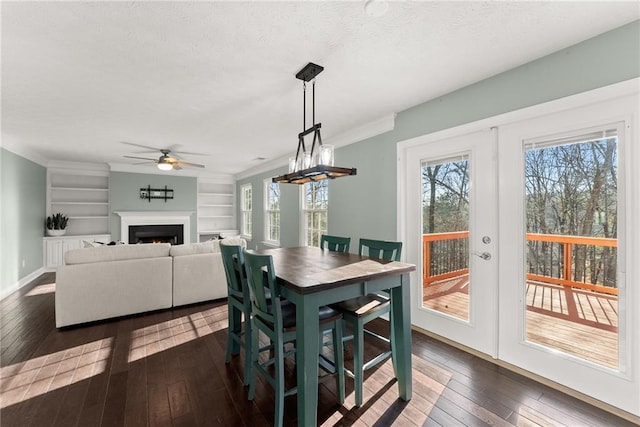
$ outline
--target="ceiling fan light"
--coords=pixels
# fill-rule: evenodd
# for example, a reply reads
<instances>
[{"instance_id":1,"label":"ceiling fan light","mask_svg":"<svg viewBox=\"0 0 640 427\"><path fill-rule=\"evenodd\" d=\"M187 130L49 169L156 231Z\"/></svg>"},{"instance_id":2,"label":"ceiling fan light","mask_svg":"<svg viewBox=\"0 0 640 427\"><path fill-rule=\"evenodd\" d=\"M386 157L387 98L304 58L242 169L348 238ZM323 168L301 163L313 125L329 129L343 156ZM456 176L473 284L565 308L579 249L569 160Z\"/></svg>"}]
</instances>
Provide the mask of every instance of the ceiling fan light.
<instances>
[{"instance_id":1,"label":"ceiling fan light","mask_svg":"<svg viewBox=\"0 0 640 427\"><path fill-rule=\"evenodd\" d=\"M158 169L165 171L168 171L173 169L173 165L170 163L158 163L157 165Z\"/></svg>"}]
</instances>

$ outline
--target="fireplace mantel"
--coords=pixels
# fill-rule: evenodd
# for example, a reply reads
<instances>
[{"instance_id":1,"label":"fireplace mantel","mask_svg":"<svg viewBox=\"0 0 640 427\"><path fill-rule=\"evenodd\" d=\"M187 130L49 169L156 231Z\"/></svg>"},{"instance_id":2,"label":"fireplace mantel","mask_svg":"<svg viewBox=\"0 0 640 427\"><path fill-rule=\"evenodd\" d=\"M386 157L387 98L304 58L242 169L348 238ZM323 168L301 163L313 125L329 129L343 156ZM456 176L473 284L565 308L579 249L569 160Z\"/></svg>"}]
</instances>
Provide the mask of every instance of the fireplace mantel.
<instances>
[{"instance_id":1,"label":"fireplace mantel","mask_svg":"<svg viewBox=\"0 0 640 427\"><path fill-rule=\"evenodd\" d=\"M189 245L191 236L190 225L191 216L195 212L187 211L115 211L114 213L121 217L121 241L125 243L129 243L129 226L136 225L178 224L182 224L184 232L184 243Z\"/></svg>"}]
</instances>

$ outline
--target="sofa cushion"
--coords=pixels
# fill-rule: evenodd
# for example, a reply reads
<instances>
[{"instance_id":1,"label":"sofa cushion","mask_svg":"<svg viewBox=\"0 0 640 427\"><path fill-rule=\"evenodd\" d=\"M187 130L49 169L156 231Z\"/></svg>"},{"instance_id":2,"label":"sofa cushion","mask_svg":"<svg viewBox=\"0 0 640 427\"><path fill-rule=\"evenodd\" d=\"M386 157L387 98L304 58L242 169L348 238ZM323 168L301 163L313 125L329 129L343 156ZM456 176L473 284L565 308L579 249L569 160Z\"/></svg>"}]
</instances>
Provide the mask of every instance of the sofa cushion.
<instances>
[{"instance_id":1,"label":"sofa cushion","mask_svg":"<svg viewBox=\"0 0 640 427\"><path fill-rule=\"evenodd\" d=\"M212 241L205 241L207 242L196 243L181 245L175 245L171 247L170 254L172 256L181 256L198 254L209 253L215 252L213 246Z\"/></svg>"},{"instance_id":2,"label":"sofa cushion","mask_svg":"<svg viewBox=\"0 0 640 427\"><path fill-rule=\"evenodd\" d=\"M90 248L75 249L66 252L64 257L66 265L93 263L100 262L163 257L168 257L171 246L169 243L155 244L150 243L148 244L105 246Z\"/></svg>"}]
</instances>

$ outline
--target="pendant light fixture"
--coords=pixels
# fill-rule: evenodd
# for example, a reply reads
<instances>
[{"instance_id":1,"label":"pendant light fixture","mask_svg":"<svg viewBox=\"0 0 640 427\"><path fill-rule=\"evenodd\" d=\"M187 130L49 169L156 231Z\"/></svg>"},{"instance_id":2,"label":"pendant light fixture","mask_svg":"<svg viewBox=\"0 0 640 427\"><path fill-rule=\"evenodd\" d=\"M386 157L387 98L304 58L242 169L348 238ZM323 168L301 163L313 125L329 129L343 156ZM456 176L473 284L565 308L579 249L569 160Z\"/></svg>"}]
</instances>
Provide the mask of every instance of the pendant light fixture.
<instances>
[{"instance_id":1,"label":"pendant light fixture","mask_svg":"<svg viewBox=\"0 0 640 427\"><path fill-rule=\"evenodd\" d=\"M287 174L272 178L272 182L300 184L327 179L333 179L345 176L356 175L357 170L353 168L334 167L334 151L332 145L323 145L320 131L322 123L315 123L315 77L325 68L313 63L309 63L296 74L296 78L303 81L303 131L298 134L298 144L295 157L289 158L289 170ZM308 81L312 81L312 126L306 129L306 87ZM313 140L310 151L306 149L305 137L313 133Z\"/></svg>"}]
</instances>

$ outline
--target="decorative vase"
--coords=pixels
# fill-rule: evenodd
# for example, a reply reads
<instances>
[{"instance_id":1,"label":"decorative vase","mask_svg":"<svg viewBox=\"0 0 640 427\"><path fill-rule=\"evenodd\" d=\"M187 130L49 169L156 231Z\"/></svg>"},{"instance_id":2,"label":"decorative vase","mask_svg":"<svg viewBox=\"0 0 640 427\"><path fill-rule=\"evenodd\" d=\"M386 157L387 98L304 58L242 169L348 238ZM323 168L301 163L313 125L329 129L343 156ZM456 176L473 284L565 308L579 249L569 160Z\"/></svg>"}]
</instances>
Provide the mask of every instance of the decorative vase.
<instances>
[{"instance_id":1,"label":"decorative vase","mask_svg":"<svg viewBox=\"0 0 640 427\"><path fill-rule=\"evenodd\" d=\"M48 229L46 230L47 236L55 237L62 236L66 233L66 229Z\"/></svg>"}]
</instances>

